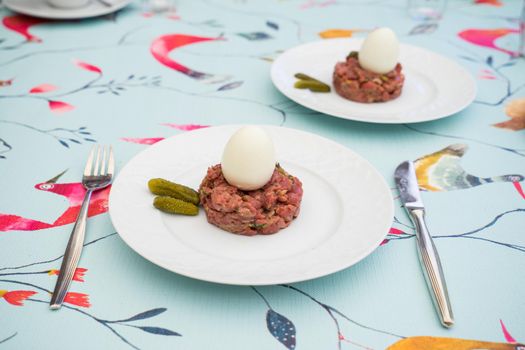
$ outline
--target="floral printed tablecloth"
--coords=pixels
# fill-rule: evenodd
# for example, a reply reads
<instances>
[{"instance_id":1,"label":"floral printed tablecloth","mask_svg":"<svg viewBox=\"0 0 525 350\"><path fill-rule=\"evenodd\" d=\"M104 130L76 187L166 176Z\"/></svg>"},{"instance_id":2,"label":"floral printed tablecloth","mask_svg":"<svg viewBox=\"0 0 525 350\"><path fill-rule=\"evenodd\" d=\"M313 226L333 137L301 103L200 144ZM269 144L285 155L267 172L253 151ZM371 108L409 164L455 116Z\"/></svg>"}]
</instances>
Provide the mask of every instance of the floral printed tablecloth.
<instances>
[{"instance_id":1,"label":"floral printed tablecloth","mask_svg":"<svg viewBox=\"0 0 525 350\"><path fill-rule=\"evenodd\" d=\"M525 339L525 196L522 185L525 173L525 60L516 57L521 1L502 0L450 1L444 17L440 22L418 22L407 17L405 1L284 0L264 1L175 0L175 11L160 14L148 13L140 3L134 3L118 13L94 19L60 22L25 17L1 8L0 55L0 348L13 349L385 349L516 349ZM140 151L161 139L203 127L232 123L269 124L306 130L332 139L362 154L379 169L395 191L392 176L394 166L406 159L418 160L418 177L428 211L428 220L443 261L457 323L450 331L439 326L416 255L413 227L396 198L396 216L387 239L373 254L355 266L326 277L297 284L251 288L212 284L180 276L151 264L126 246L112 227L107 212L107 190L92 199L86 246L64 308L58 312L49 311L48 304L64 249L84 193L79 181L88 152L94 142L114 145L118 168ZM343 120L316 113L290 102L273 87L268 76L271 63L283 50L301 43L335 37L363 37L376 26L391 26L403 42L431 49L460 63L472 73L479 87L475 103L453 117L427 123L404 125L378 125Z\"/></svg>"}]
</instances>

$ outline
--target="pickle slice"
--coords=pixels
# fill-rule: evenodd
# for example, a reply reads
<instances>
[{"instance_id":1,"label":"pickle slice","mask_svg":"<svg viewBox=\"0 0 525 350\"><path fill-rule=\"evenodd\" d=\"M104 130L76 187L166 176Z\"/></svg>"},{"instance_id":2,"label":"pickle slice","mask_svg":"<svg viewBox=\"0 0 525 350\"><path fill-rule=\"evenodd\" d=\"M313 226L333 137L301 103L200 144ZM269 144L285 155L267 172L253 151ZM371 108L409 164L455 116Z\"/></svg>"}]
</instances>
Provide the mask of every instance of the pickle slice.
<instances>
[{"instance_id":1,"label":"pickle slice","mask_svg":"<svg viewBox=\"0 0 525 350\"><path fill-rule=\"evenodd\" d=\"M300 80L296 82L295 81L294 87L300 89L308 89L315 92L330 92L330 86L327 85L321 82L312 80Z\"/></svg>"},{"instance_id":2,"label":"pickle slice","mask_svg":"<svg viewBox=\"0 0 525 350\"><path fill-rule=\"evenodd\" d=\"M173 197L174 198L197 205L199 204L199 194L194 190L186 186L181 185L161 178L155 178L148 181L148 187L151 192L156 195Z\"/></svg>"},{"instance_id":3,"label":"pickle slice","mask_svg":"<svg viewBox=\"0 0 525 350\"><path fill-rule=\"evenodd\" d=\"M359 54L358 51L352 51L347 55L347 59L349 58L353 58L358 59Z\"/></svg>"},{"instance_id":4,"label":"pickle slice","mask_svg":"<svg viewBox=\"0 0 525 350\"><path fill-rule=\"evenodd\" d=\"M195 205L176 198L165 196L158 196L154 198L153 203L154 207L164 212L172 214L177 214L193 216L197 215L200 209Z\"/></svg>"},{"instance_id":5,"label":"pickle slice","mask_svg":"<svg viewBox=\"0 0 525 350\"><path fill-rule=\"evenodd\" d=\"M297 73L293 76L296 78L302 80L307 80L318 81L318 80L307 75L302 73Z\"/></svg>"},{"instance_id":6,"label":"pickle slice","mask_svg":"<svg viewBox=\"0 0 525 350\"><path fill-rule=\"evenodd\" d=\"M330 86L318 80L303 73L297 73L293 76L298 79L294 85L295 88L302 89L308 89L315 92L330 92L331 90Z\"/></svg>"}]
</instances>

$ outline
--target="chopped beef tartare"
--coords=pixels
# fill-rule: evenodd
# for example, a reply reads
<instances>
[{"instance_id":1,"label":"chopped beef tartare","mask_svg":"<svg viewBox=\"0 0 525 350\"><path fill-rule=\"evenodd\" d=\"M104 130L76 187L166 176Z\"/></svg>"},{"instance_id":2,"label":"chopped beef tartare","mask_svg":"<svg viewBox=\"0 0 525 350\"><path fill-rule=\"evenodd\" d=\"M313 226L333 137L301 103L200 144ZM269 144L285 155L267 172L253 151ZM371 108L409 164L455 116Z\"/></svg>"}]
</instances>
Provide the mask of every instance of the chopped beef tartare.
<instances>
[{"instance_id":1,"label":"chopped beef tartare","mask_svg":"<svg viewBox=\"0 0 525 350\"><path fill-rule=\"evenodd\" d=\"M252 191L243 191L229 184L222 174L221 165L218 164L209 168L206 175L201 184L199 190L200 202L205 211L208 222L222 229L236 234L252 236L259 234L267 235L275 233L288 226L298 216L303 193L301 181L297 177L287 174L278 164L269 182L260 189Z\"/></svg>"},{"instance_id":2,"label":"chopped beef tartare","mask_svg":"<svg viewBox=\"0 0 525 350\"><path fill-rule=\"evenodd\" d=\"M335 66L333 74L333 84L337 93L341 96L352 101L368 103L389 101L398 97L401 93L405 77L402 72L402 67L399 62L392 71L384 74L380 74L365 70L360 65L358 61L357 52L352 52L347 58L345 62L338 62Z\"/></svg>"}]
</instances>

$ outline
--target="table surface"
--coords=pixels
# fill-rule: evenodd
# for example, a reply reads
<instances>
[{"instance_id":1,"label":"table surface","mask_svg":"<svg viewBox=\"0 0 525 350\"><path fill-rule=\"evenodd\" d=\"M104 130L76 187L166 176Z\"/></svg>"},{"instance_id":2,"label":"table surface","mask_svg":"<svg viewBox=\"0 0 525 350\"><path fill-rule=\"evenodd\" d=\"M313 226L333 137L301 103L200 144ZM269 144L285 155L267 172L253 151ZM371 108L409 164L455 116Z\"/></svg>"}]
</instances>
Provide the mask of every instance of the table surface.
<instances>
[{"instance_id":1,"label":"table surface","mask_svg":"<svg viewBox=\"0 0 525 350\"><path fill-rule=\"evenodd\" d=\"M513 348L512 341L525 341L525 235L525 198L519 182L524 177L497 177L506 174L525 175L525 113L525 60L514 58L521 1L449 1L444 18L436 23L418 22L407 17L404 1L358 1L328 0L260 1L176 0L176 12L153 14L136 2L114 15L81 21L55 22L20 16L3 9L0 36L0 169L2 184L0 208L0 348L17 349L107 348L116 349L295 349L436 349L440 346L457 349L481 348L480 342L457 341L453 347L445 337L498 342L484 348ZM413 227L397 198L395 219L387 241L365 260L341 272L318 279L290 285L251 288L213 284L184 277L151 264L126 246L112 227L107 210L107 191L92 202L86 245L64 309L54 313L46 307L82 195L79 179L88 153L94 142L114 145L118 169L139 152L159 140L203 126L235 123L280 125L312 132L339 142L367 158L394 188L393 171L400 161L428 156L419 174L430 227L443 262L456 319L453 329L443 329L438 322L417 258ZM270 63L280 52L301 43L332 37L363 37L376 26L392 27L403 42L424 47L453 59L473 73L479 90L473 105L454 116L433 122L405 125L379 125L344 120L310 111L288 100L273 87L269 78Z\"/></svg>"}]
</instances>

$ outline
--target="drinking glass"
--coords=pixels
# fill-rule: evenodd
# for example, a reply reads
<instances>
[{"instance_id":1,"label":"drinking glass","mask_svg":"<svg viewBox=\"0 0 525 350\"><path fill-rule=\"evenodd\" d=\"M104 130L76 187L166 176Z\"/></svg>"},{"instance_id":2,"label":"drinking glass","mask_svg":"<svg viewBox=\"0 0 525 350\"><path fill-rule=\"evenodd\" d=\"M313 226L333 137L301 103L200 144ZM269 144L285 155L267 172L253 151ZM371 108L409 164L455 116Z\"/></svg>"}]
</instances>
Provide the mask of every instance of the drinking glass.
<instances>
[{"instance_id":1,"label":"drinking glass","mask_svg":"<svg viewBox=\"0 0 525 350\"><path fill-rule=\"evenodd\" d=\"M144 12L151 13L168 13L173 12L175 11L175 7L174 0L143 0L142 2L143 10Z\"/></svg>"},{"instance_id":2,"label":"drinking glass","mask_svg":"<svg viewBox=\"0 0 525 350\"><path fill-rule=\"evenodd\" d=\"M407 0L408 14L413 18L419 20L439 20L443 15L446 5L447 0Z\"/></svg>"}]
</instances>

